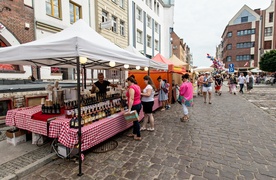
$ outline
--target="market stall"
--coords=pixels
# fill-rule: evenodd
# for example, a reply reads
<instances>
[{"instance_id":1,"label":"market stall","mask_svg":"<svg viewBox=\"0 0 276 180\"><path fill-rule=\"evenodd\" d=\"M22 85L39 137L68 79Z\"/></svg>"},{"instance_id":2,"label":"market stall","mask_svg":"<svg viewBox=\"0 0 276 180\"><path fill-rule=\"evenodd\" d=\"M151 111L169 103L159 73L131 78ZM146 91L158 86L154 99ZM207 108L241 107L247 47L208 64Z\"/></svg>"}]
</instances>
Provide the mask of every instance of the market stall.
<instances>
[{"instance_id":1,"label":"market stall","mask_svg":"<svg viewBox=\"0 0 276 180\"><path fill-rule=\"evenodd\" d=\"M43 109L43 105L32 107L12 110L8 111L6 119L7 125L11 125L34 132L52 137L58 137L61 142L67 144L62 137L74 139L73 145L77 142L79 149L79 156L82 151L94 144L89 142L88 146L82 144L83 141L98 137L86 133L88 128L89 130L97 133L101 127L107 122L117 123L122 121L124 124L122 113L117 113L114 115L110 115L103 117L97 122L81 127L83 113L82 104L83 97L88 94L81 92L80 83L80 75L81 67L85 65L86 68L101 69L119 69L127 66L134 69L141 66L141 64L145 67L167 70L167 65L162 64L134 54L120 48L100 35L88 26L83 20L79 20L67 29L43 39L40 39L29 43L2 48L0 50L0 63L42 66L74 67L77 71L77 95L76 99L70 99L74 102L76 117L78 125L76 129L69 127L69 121L72 117L65 119L62 113L57 114L55 118L48 119L45 121L34 119L34 115ZM119 128L113 130L111 134L101 132L102 135L98 142L108 138L131 125L118 125ZM79 175L82 175L81 169L82 159L79 158ZM101 104L105 99L96 102ZM51 99L53 103L56 100ZM107 129L111 127L106 125ZM89 106L87 104L85 108Z\"/></svg>"}]
</instances>

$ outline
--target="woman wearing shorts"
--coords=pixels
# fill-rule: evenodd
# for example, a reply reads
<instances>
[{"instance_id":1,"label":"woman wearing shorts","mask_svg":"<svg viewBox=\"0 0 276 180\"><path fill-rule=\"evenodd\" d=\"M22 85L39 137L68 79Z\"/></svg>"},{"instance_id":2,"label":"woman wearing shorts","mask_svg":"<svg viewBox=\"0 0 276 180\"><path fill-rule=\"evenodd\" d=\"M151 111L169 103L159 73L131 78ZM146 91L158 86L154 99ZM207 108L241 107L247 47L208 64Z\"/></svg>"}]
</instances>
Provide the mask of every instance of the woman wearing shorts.
<instances>
[{"instance_id":1,"label":"woman wearing shorts","mask_svg":"<svg viewBox=\"0 0 276 180\"><path fill-rule=\"evenodd\" d=\"M152 109L154 104L154 95L156 88L150 76L144 76L144 78L143 78L146 85L147 85L141 94L142 98L141 100L142 102L144 114L145 114L143 124L141 130L141 131L144 130L154 131L154 118L152 113ZM147 128L148 120L150 123L150 128Z\"/></svg>"},{"instance_id":2,"label":"woman wearing shorts","mask_svg":"<svg viewBox=\"0 0 276 180\"><path fill-rule=\"evenodd\" d=\"M212 88L211 83L213 82L212 77L211 77L209 72L206 72L204 77L203 86L202 92L203 90L204 103L206 103L207 96L207 92L208 92L209 98L209 104L212 104L211 100L211 96Z\"/></svg>"}]
</instances>

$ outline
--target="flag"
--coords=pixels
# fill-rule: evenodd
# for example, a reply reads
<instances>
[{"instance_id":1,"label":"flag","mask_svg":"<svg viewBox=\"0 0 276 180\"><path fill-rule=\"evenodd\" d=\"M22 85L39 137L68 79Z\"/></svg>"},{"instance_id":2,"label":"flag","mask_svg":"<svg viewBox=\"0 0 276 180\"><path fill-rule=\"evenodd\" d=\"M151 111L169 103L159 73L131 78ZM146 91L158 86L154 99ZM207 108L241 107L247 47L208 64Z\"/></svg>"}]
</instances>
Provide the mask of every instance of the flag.
<instances>
[{"instance_id":1,"label":"flag","mask_svg":"<svg viewBox=\"0 0 276 180\"><path fill-rule=\"evenodd\" d=\"M246 66L248 65L248 62L247 62L243 65Z\"/></svg>"}]
</instances>

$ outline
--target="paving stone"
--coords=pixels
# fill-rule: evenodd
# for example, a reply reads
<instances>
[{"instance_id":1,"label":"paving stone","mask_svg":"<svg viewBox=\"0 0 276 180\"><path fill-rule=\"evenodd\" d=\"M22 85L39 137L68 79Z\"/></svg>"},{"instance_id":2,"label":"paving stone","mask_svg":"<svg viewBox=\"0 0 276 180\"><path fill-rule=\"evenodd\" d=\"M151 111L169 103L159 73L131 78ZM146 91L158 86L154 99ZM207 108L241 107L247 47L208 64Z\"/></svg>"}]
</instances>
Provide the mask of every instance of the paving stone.
<instances>
[{"instance_id":1,"label":"paving stone","mask_svg":"<svg viewBox=\"0 0 276 180\"><path fill-rule=\"evenodd\" d=\"M136 179L139 175L140 174L134 171L128 171L124 177L130 179Z\"/></svg>"}]
</instances>

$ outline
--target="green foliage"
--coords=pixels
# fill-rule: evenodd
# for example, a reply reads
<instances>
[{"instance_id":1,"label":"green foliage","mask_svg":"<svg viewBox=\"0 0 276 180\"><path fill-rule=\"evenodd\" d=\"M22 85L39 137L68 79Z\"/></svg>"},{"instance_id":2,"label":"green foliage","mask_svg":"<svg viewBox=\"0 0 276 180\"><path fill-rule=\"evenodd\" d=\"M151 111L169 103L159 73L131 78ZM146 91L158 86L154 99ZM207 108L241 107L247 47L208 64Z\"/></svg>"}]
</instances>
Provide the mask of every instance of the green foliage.
<instances>
[{"instance_id":1,"label":"green foliage","mask_svg":"<svg viewBox=\"0 0 276 180\"><path fill-rule=\"evenodd\" d=\"M270 51L265 53L261 58L260 63L259 61L260 68L261 70L269 72L276 72L276 50L272 50Z\"/></svg>"}]
</instances>

